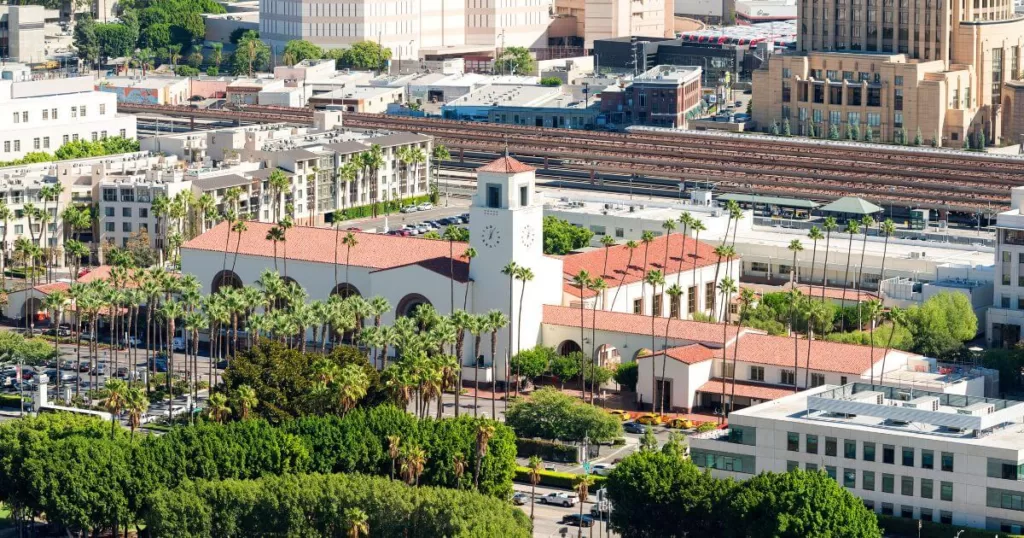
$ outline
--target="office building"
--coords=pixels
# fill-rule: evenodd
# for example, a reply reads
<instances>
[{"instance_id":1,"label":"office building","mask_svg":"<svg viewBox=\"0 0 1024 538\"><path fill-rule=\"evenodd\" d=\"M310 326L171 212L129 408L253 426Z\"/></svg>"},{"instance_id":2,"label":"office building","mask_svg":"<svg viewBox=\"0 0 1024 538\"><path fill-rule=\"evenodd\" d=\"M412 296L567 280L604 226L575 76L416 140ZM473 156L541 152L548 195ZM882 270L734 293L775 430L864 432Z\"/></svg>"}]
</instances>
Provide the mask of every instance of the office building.
<instances>
[{"instance_id":1,"label":"office building","mask_svg":"<svg viewBox=\"0 0 1024 538\"><path fill-rule=\"evenodd\" d=\"M595 40L637 35L667 37L674 37L673 10L673 0L555 0L555 12L560 15L574 17L577 22L577 36L583 38L585 49L593 49Z\"/></svg>"},{"instance_id":2,"label":"office building","mask_svg":"<svg viewBox=\"0 0 1024 538\"><path fill-rule=\"evenodd\" d=\"M986 335L989 346L999 348L1013 348L1020 342L1024 323L1024 214L1021 209L1024 205L1024 187L1011 188L1011 209L998 214L996 222L997 243L995 257L995 284L992 304L988 310L986 325Z\"/></svg>"},{"instance_id":3,"label":"office building","mask_svg":"<svg viewBox=\"0 0 1024 538\"><path fill-rule=\"evenodd\" d=\"M993 372L950 369L946 376L948 390L917 390L906 387L862 382L822 386L731 413L728 429L688 437L692 459L698 466L710 469L713 475L744 480L764 471L783 472L793 469L824 471L864 502L867 507L881 514L980 528L999 533L1020 533L1024 522L1024 425L1024 402L983 397L971 389Z\"/></svg>"}]
</instances>

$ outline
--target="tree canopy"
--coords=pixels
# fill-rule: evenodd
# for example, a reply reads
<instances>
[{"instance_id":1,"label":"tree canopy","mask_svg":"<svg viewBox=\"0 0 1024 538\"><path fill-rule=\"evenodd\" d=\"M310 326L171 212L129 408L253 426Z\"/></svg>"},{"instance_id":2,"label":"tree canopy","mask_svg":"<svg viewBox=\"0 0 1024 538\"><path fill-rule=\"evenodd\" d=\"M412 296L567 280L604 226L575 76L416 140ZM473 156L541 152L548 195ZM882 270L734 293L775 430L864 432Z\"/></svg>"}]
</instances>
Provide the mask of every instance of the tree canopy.
<instances>
[{"instance_id":1,"label":"tree canopy","mask_svg":"<svg viewBox=\"0 0 1024 538\"><path fill-rule=\"evenodd\" d=\"M283 57L286 64L293 65L308 59L316 59L323 58L323 50L319 47L305 40L292 40L287 43L283 52Z\"/></svg>"},{"instance_id":2,"label":"tree canopy","mask_svg":"<svg viewBox=\"0 0 1024 538\"><path fill-rule=\"evenodd\" d=\"M350 48L334 52L328 57L335 57L338 61L338 67L346 68L370 70L376 70L383 69L386 65L387 61L391 58L391 49L382 47L377 43L373 41L362 41L353 44Z\"/></svg>"},{"instance_id":3,"label":"tree canopy","mask_svg":"<svg viewBox=\"0 0 1024 538\"><path fill-rule=\"evenodd\" d=\"M506 413L506 424L512 428L519 437L582 442L585 437L597 442L606 442L622 436L621 421L600 408L587 404L576 398L549 388L543 388L534 392L528 399L516 402L509 407Z\"/></svg>"},{"instance_id":4,"label":"tree canopy","mask_svg":"<svg viewBox=\"0 0 1024 538\"><path fill-rule=\"evenodd\" d=\"M961 348L964 342L973 339L977 332L977 319L967 295L956 292L942 292L930 298L919 307L912 307L907 310L908 325L914 340L914 351L931 357L943 357Z\"/></svg>"},{"instance_id":5,"label":"tree canopy","mask_svg":"<svg viewBox=\"0 0 1024 538\"><path fill-rule=\"evenodd\" d=\"M495 74L514 75L529 75L534 70L534 61L528 49L524 47L513 46L505 49L499 56L495 63L494 68Z\"/></svg>"},{"instance_id":6,"label":"tree canopy","mask_svg":"<svg viewBox=\"0 0 1024 538\"><path fill-rule=\"evenodd\" d=\"M588 229L574 225L565 220L552 216L545 216L543 224L544 253L551 255L564 255L574 250L588 246L593 237L594 233Z\"/></svg>"}]
</instances>

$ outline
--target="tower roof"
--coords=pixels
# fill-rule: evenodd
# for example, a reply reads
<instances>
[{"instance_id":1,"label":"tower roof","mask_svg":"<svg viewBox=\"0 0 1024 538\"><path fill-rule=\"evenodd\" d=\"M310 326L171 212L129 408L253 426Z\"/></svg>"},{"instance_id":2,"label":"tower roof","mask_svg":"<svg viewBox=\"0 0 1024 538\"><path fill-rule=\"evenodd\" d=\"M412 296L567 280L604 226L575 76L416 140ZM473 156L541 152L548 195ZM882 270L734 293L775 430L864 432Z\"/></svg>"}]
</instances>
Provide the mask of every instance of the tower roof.
<instances>
[{"instance_id":1,"label":"tower roof","mask_svg":"<svg viewBox=\"0 0 1024 538\"><path fill-rule=\"evenodd\" d=\"M511 174L535 171L536 169L529 165L525 164L506 154L491 162L477 169L477 172L510 173Z\"/></svg>"}]
</instances>

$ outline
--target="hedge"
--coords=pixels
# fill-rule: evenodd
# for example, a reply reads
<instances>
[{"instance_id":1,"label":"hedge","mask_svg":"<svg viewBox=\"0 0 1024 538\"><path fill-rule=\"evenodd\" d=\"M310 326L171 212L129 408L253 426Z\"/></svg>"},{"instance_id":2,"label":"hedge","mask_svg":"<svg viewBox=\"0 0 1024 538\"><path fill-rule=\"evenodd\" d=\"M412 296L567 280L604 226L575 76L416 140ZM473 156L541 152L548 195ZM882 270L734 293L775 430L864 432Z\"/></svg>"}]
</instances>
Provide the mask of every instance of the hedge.
<instances>
[{"instance_id":1,"label":"hedge","mask_svg":"<svg viewBox=\"0 0 1024 538\"><path fill-rule=\"evenodd\" d=\"M341 212L345 215L343 220L368 217L373 216L372 209L376 206L378 216L387 212L396 212L400 210L402 206L409 205L417 205L431 200L430 195L423 195L399 200L394 200L346 208Z\"/></svg>"},{"instance_id":2,"label":"hedge","mask_svg":"<svg viewBox=\"0 0 1024 538\"><path fill-rule=\"evenodd\" d=\"M920 538L948 538L956 535L962 538L992 538L996 533L1002 538L1024 538L1024 536L1000 532L996 532L962 526L945 524L927 521L921 521L922 525L920 532ZM918 534L918 524L920 520L878 514L878 526L884 530L886 536L894 536L906 538L916 538Z\"/></svg>"},{"instance_id":3,"label":"hedge","mask_svg":"<svg viewBox=\"0 0 1024 538\"><path fill-rule=\"evenodd\" d=\"M567 463L577 463L579 458L579 449L575 446L542 439L516 439L517 456L523 458L528 458L532 456L537 456L545 460Z\"/></svg>"},{"instance_id":4,"label":"hedge","mask_svg":"<svg viewBox=\"0 0 1024 538\"><path fill-rule=\"evenodd\" d=\"M16 394L0 394L0 407L15 407L20 408L22 397ZM23 398L28 401L27 397Z\"/></svg>"},{"instance_id":5,"label":"hedge","mask_svg":"<svg viewBox=\"0 0 1024 538\"><path fill-rule=\"evenodd\" d=\"M581 476L576 474L554 471L540 470L540 481L537 485L563 489L574 489L576 480ZM517 466L515 470L515 476L513 480L516 482L530 484L529 471L528 467ZM595 475L590 475L594 482L592 489L600 488L607 479L607 477Z\"/></svg>"},{"instance_id":6,"label":"hedge","mask_svg":"<svg viewBox=\"0 0 1024 538\"><path fill-rule=\"evenodd\" d=\"M529 519L524 512L504 501L472 492L430 487L412 487L397 481L361 475L329 475L311 474L270 477L249 481L235 480L187 483L172 490L161 490L147 496L144 522L151 535L163 538L239 537L260 536L338 536L348 531L347 511L357 507L366 514L369 535L386 538L487 537L530 537L532 531Z\"/></svg>"}]
</instances>

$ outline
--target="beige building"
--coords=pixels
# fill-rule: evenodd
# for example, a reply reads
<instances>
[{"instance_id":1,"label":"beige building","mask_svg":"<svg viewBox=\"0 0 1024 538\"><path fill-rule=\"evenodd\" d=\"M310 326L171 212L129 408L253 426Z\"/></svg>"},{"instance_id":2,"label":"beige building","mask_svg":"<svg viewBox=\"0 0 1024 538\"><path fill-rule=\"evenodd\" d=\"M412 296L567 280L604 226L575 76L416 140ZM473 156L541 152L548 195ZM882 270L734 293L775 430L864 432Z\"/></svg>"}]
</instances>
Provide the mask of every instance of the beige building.
<instances>
[{"instance_id":1,"label":"beige building","mask_svg":"<svg viewBox=\"0 0 1024 538\"><path fill-rule=\"evenodd\" d=\"M558 15L575 17L577 21L577 36L584 38L584 47L592 50L595 40L629 36L662 37L674 37L673 20L674 0L556 0L555 10Z\"/></svg>"},{"instance_id":2,"label":"beige building","mask_svg":"<svg viewBox=\"0 0 1024 538\"><path fill-rule=\"evenodd\" d=\"M1004 98L1003 84L1021 78L1020 58L1024 44L1024 18L1015 16L1012 3L977 0L964 2L892 0L860 2L801 0L798 53L773 56L765 69L754 72L753 118L764 128L788 118L795 133L809 133L812 124L816 135L823 136L834 124L845 139L849 124L857 124L861 138L870 130L876 140L892 141L901 129L911 140L919 129L926 144L937 138L942 146L962 146L966 136L984 132L986 142L1017 141L1019 133L1003 131L1014 126L1004 110L1012 107L1012 97Z\"/></svg>"}]
</instances>

